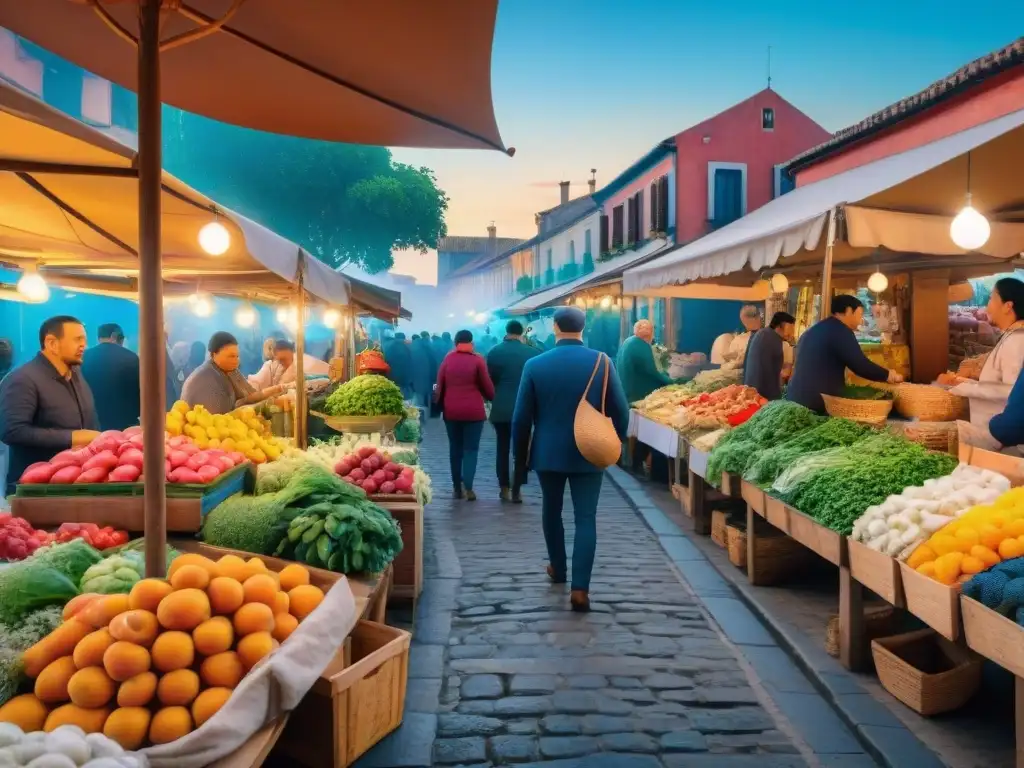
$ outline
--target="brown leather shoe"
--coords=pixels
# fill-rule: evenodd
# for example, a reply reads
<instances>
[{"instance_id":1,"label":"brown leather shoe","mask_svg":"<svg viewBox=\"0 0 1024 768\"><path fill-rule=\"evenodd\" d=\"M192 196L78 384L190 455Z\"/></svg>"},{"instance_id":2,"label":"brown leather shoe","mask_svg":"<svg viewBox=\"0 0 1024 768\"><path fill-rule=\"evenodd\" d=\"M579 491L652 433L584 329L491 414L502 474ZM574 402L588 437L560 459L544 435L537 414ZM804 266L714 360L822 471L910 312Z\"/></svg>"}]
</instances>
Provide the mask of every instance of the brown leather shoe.
<instances>
[{"instance_id":1,"label":"brown leather shoe","mask_svg":"<svg viewBox=\"0 0 1024 768\"><path fill-rule=\"evenodd\" d=\"M588 592L585 590L572 590L570 596L570 603L572 611L577 612L590 612L590 604Z\"/></svg>"},{"instance_id":2,"label":"brown leather shoe","mask_svg":"<svg viewBox=\"0 0 1024 768\"><path fill-rule=\"evenodd\" d=\"M504 486L500 488L499 497L502 502L507 502L511 500L510 488Z\"/></svg>"},{"instance_id":3,"label":"brown leather shoe","mask_svg":"<svg viewBox=\"0 0 1024 768\"><path fill-rule=\"evenodd\" d=\"M565 584L567 579L563 578L558 578L552 566L548 565L546 568L546 572L550 580L555 584Z\"/></svg>"}]
</instances>

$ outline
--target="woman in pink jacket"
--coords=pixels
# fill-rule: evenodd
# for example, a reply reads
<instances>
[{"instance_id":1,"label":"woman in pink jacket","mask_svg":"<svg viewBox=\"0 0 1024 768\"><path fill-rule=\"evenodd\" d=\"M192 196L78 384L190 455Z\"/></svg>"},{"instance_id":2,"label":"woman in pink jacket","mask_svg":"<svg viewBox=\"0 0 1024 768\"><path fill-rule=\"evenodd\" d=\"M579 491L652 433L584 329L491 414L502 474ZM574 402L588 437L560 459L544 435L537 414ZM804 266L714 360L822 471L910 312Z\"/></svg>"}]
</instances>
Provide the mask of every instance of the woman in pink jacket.
<instances>
[{"instance_id":1,"label":"woman in pink jacket","mask_svg":"<svg viewBox=\"0 0 1024 768\"><path fill-rule=\"evenodd\" d=\"M480 439L486 417L484 400L494 400L494 387L487 370L485 359L473 351L472 334L467 330L460 330L455 337L455 349L445 357L439 368L434 399L441 405L449 443L450 465L455 498L477 499L473 489Z\"/></svg>"}]
</instances>

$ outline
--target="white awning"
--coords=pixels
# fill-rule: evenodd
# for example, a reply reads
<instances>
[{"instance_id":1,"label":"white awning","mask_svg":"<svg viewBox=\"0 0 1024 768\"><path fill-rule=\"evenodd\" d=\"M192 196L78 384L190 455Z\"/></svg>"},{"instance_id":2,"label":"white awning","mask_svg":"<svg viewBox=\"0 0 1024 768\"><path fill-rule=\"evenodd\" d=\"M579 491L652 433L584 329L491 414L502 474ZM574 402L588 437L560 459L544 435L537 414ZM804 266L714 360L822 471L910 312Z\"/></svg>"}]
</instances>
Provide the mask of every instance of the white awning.
<instances>
[{"instance_id":1,"label":"white awning","mask_svg":"<svg viewBox=\"0 0 1024 768\"><path fill-rule=\"evenodd\" d=\"M646 264L629 269L624 273L624 292L641 294L664 286L717 277L748 268L754 272L774 266L781 259L824 247L823 234L830 209L864 201L868 207L886 208L854 218L849 245L859 249L897 244L912 246L913 252L940 255L964 254L948 239L948 213L962 205L966 188L966 166L945 168L935 176L942 182L955 181L959 194L953 193L948 183L931 185L935 195L924 194L929 184L917 185L912 204L916 210L898 209L899 200L868 200L879 194L935 169L1024 125L1024 109L916 148L872 162L791 191L730 224ZM993 236L980 253L1005 259L1024 249L1024 225L993 221ZM977 172L980 164L975 161L973 183L976 205L983 210L1000 210L1001 199L982 199L986 174ZM1020 152L990 152L984 164L1008 175L1007 158L1012 154L1015 167ZM941 226L936 221L945 220L947 237L934 236ZM898 234L884 232L886 226L900 226L903 231ZM1013 168L1013 177L1019 180L1021 168ZM906 231L911 224L921 225L918 231ZM887 223L882 221L886 214L894 215ZM943 215L930 215L941 209Z\"/></svg>"},{"instance_id":2,"label":"white awning","mask_svg":"<svg viewBox=\"0 0 1024 768\"><path fill-rule=\"evenodd\" d=\"M625 268L651 257L671 246L670 242L664 238L657 238L631 253L603 262L596 262L594 270L570 282L564 283L527 296L508 306L504 311L510 314L525 314L558 302L580 289L616 274Z\"/></svg>"}]
</instances>

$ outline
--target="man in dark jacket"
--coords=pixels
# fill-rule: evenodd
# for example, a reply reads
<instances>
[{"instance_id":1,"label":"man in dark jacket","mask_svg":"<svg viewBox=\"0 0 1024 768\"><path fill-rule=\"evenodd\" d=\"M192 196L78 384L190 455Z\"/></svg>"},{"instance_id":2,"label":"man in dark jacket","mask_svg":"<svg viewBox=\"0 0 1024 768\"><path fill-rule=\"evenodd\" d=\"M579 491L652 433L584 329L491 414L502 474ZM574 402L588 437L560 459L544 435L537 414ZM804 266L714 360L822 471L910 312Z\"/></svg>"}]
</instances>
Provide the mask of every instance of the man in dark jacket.
<instances>
[{"instance_id":1,"label":"man in dark jacket","mask_svg":"<svg viewBox=\"0 0 1024 768\"><path fill-rule=\"evenodd\" d=\"M490 419L497 435L497 450L496 469L500 487L500 500L522 503L520 488L524 481L523 455L516 455L514 481L510 482L509 457L511 446L511 422L524 366L528 360L539 355L540 351L523 342L523 326L519 321L514 320L507 322L505 339L486 355L488 371L495 388L495 397L492 403Z\"/></svg>"},{"instance_id":2,"label":"man in dark jacket","mask_svg":"<svg viewBox=\"0 0 1024 768\"><path fill-rule=\"evenodd\" d=\"M40 353L32 360L8 374L0 384L0 440L9 447L10 457L7 478L7 493L13 493L17 480L29 465L51 459L59 451L88 445L98 434L99 424L91 390L79 372L86 346L86 331L80 321L70 316L57 316L44 322L39 333Z\"/></svg>"},{"instance_id":3,"label":"man in dark jacket","mask_svg":"<svg viewBox=\"0 0 1024 768\"><path fill-rule=\"evenodd\" d=\"M785 312L776 312L770 321L769 328L756 331L749 341L744 360L744 385L755 388L761 396L768 400L777 400L781 398L782 377L785 360L785 344L792 341L796 318Z\"/></svg>"},{"instance_id":4,"label":"man in dark jacket","mask_svg":"<svg viewBox=\"0 0 1024 768\"><path fill-rule=\"evenodd\" d=\"M411 349L404 333L396 333L391 339L384 342L382 349L385 359L390 368L390 378L402 390L403 396L407 399L411 398L413 393L412 379L413 375L413 363Z\"/></svg>"},{"instance_id":5,"label":"man in dark jacket","mask_svg":"<svg viewBox=\"0 0 1024 768\"><path fill-rule=\"evenodd\" d=\"M577 447L574 430L575 412L599 361L607 357L584 346L582 336L586 318L582 311L574 307L562 307L555 312L554 319L558 339L555 348L526 362L513 415L512 430L516 455L529 455L529 467L537 471L543 497L542 521L549 558L548 575L554 583L565 583L567 574L562 508L566 483L570 485L575 523L571 576L570 604L574 611L589 611L589 585L596 549L596 516L604 470L586 460ZM604 375L607 369L607 391L605 410L621 440L625 438L629 420L629 408L613 365L602 365L587 393L587 401L596 408L601 409Z\"/></svg>"},{"instance_id":6,"label":"man in dark jacket","mask_svg":"<svg viewBox=\"0 0 1024 768\"><path fill-rule=\"evenodd\" d=\"M425 331L418 335L414 335L411 344L412 382L416 405L422 408L424 416L429 410L432 398L433 386L436 380L438 366L435 362L429 333Z\"/></svg>"},{"instance_id":7,"label":"man in dark jacket","mask_svg":"<svg viewBox=\"0 0 1024 768\"><path fill-rule=\"evenodd\" d=\"M787 399L821 413L825 412L823 394L840 396L845 384L846 369L851 370L854 374L870 381L896 383L902 382L902 375L882 367L869 360L859 346L855 334L863 319L864 309L862 302L852 295L839 295L832 298L830 308L832 316L818 322L804 333L798 344L795 355L794 373L787 389Z\"/></svg>"},{"instance_id":8,"label":"man in dark jacket","mask_svg":"<svg viewBox=\"0 0 1024 768\"><path fill-rule=\"evenodd\" d=\"M140 413L139 357L123 346L125 337L121 327L113 323L100 325L98 333L98 344L85 352L81 366L81 373L92 392L99 394L96 406L101 430L123 430L131 426L138 426Z\"/></svg>"}]
</instances>

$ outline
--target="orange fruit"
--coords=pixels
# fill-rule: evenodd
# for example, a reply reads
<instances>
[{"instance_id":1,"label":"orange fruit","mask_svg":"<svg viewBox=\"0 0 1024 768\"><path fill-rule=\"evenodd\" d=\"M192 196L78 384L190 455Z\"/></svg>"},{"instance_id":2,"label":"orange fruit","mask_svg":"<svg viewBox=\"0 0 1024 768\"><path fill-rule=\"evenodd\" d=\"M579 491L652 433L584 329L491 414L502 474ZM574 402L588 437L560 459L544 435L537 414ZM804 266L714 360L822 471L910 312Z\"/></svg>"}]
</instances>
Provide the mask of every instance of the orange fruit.
<instances>
[{"instance_id":1,"label":"orange fruit","mask_svg":"<svg viewBox=\"0 0 1024 768\"><path fill-rule=\"evenodd\" d=\"M153 666L160 672L167 673L190 667L194 663L195 651L192 637L189 633L181 631L168 631L161 634L154 643L151 650Z\"/></svg>"},{"instance_id":2,"label":"orange fruit","mask_svg":"<svg viewBox=\"0 0 1024 768\"><path fill-rule=\"evenodd\" d=\"M161 704L165 706L189 706L194 700L200 691L200 678L192 669L178 669L163 676L158 683L157 696Z\"/></svg>"},{"instance_id":3,"label":"orange fruit","mask_svg":"<svg viewBox=\"0 0 1024 768\"><path fill-rule=\"evenodd\" d=\"M207 589L207 594L209 598L212 612L221 615L231 615L243 604L245 598L242 583L230 577L217 577L211 581Z\"/></svg>"},{"instance_id":4,"label":"orange fruit","mask_svg":"<svg viewBox=\"0 0 1024 768\"><path fill-rule=\"evenodd\" d=\"M284 642L297 627L299 623L298 619L288 613L279 613L274 616L275 625L272 634L273 638L279 642Z\"/></svg>"},{"instance_id":5,"label":"orange fruit","mask_svg":"<svg viewBox=\"0 0 1024 768\"><path fill-rule=\"evenodd\" d=\"M120 682L126 681L150 669L151 663L150 653L146 648L126 641L116 641L103 654L103 666L109 676L114 680Z\"/></svg>"},{"instance_id":6,"label":"orange fruit","mask_svg":"<svg viewBox=\"0 0 1024 768\"><path fill-rule=\"evenodd\" d=\"M169 630L190 631L210 617L211 613L210 602L205 592L194 588L186 588L171 593L161 600L157 610L157 617L160 623L164 628Z\"/></svg>"},{"instance_id":7,"label":"orange fruit","mask_svg":"<svg viewBox=\"0 0 1024 768\"><path fill-rule=\"evenodd\" d=\"M149 731L149 740L155 745L168 743L176 740L188 734L192 729L192 719L189 710L182 706L173 706L158 710L152 718Z\"/></svg>"},{"instance_id":8,"label":"orange fruit","mask_svg":"<svg viewBox=\"0 0 1024 768\"><path fill-rule=\"evenodd\" d=\"M192 715L197 728L202 725L219 710L230 697L232 689L221 687L213 687L205 690L200 693L192 705Z\"/></svg>"},{"instance_id":9,"label":"orange fruit","mask_svg":"<svg viewBox=\"0 0 1024 768\"><path fill-rule=\"evenodd\" d=\"M262 603L273 608L275 604L275 597L279 590L278 585L272 577L265 573L249 576L243 585L245 603Z\"/></svg>"},{"instance_id":10,"label":"orange fruit","mask_svg":"<svg viewBox=\"0 0 1024 768\"><path fill-rule=\"evenodd\" d=\"M146 671L128 679L120 684L117 695L117 705L122 708L144 707L149 704L155 694L158 682L155 674L150 671Z\"/></svg>"},{"instance_id":11,"label":"orange fruit","mask_svg":"<svg viewBox=\"0 0 1024 768\"><path fill-rule=\"evenodd\" d=\"M106 721L103 728L103 734L108 738L118 743L123 749L131 751L140 748L143 744L149 729L151 717L149 710L144 707L121 707L112 711Z\"/></svg>"},{"instance_id":12,"label":"orange fruit","mask_svg":"<svg viewBox=\"0 0 1024 768\"><path fill-rule=\"evenodd\" d=\"M215 687L234 688L245 674L245 668L237 653L233 651L227 651L205 658L200 667L200 676L204 684L208 687Z\"/></svg>"},{"instance_id":13,"label":"orange fruit","mask_svg":"<svg viewBox=\"0 0 1024 768\"><path fill-rule=\"evenodd\" d=\"M161 600L174 589L170 583L161 579L149 578L138 581L132 588L129 594L129 608L144 610L155 613Z\"/></svg>"},{"instance_id":14,"label":"orange fruit","mask_svg":"<svg viewBox=\"0 0 1024 768\"><path fill-rule=\"evenodd\" d=\"M275 600L272 609L275 614L288 613L290 606L290 601L287 593L283 591L278 591L275 595Z\"/></svg>"},{"instance_id":15,"label":"orange fruit","mask_svg":"<svg viewBox=\"0 0 1024 768\"><path fill-rule=\"evenodd\" d=\"M274 627L274 616L270 607L266 604L257 602L258 603L248 603L239 608L233 618L233 624L236 634L240 637L257 632L272 631Z\"/></svg>"},{"instance_id":16,"label":"orange fruit","mask_svg":"<svg viewBox=\"0 0 1024 768\"><path fill-rule=\"evenodd\" d=\"M227 617L218 616L205 621L193 630L192 634L195 650L205 656L211 656L229 650L232 646L234 639L234 630L231 622Z\"/></svg>"},{"instance_id":17,"label":"orange fruit","mask_svg":"<svg viewBox=\"0 0 1024 768\"><path fill-rule=\"evenodd\" d=\"M273 651L277 644L270 632L263 631L247 635L240 640L237 646L237 654L247 672L263 658Z\"/></svg>"},{"instance_id":18,"label":"orange fruit","mask_svg":"<svg viewBox=\"0 0 1024 768\"><path fill-rule=\"evenodd\" d=\"M169 581L179 569L188 565L197 565L207 570L211 580L220 574L217 564L211 559L201 555L192 553L186 553L178 555L169 565L167 575Z\"/></svg>"},{"instance_id":19,"label":"orange fruit","mask_svg":"<svg viewBox=\"0 0 1024 768\"><path fill-rule=\"evenodd\" d=\"M189 588L200 589L205 589L211 580L210 574L208 570L199 565L185 565L175 571L174 575L169 578L172 587L176 590Z\"/></svg>"},{"instance_id":20,"label":"orange fruit","mask_svg":"<svg viewBox=\"0 0 1024 768\"><path fill-rule=\"evenodd\" d=\"M306 585L310 583L310 575L308 569L297 563L291 563L279 572L280 586L283 591L287 592L298 586Z\"/></svg>"},{"instance_id":21,"label":"orange fruit","mask_svg":"<svg viewBox=\"0 0 1024 768\"><path fill-rule=\"evenodd\" d=\"M309 615L322 601L324 597L324 592L317 587L310 585L302 585L289 590L290 610L291 614L301 621Z\"/></svg>"},{"instance_id":22,"label":"orange fruit","mask_svg":"<svg viewBox=\"0 0 1024 768\"><path fill-rule=\"evenodd\" d=\"M221 576L231 578L243 582L250 574L245 561L239 556L232 554L226 554L217 561L217 565Z\"/></svg>"}]
</instances>

